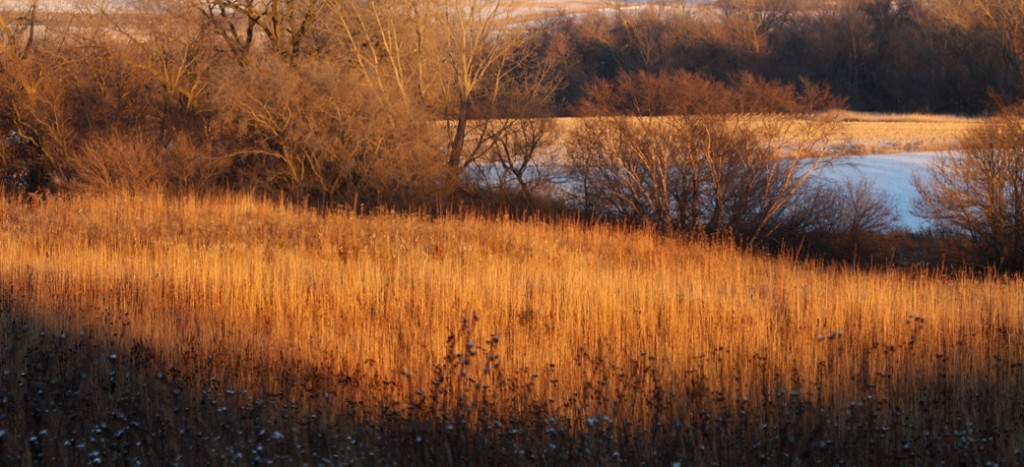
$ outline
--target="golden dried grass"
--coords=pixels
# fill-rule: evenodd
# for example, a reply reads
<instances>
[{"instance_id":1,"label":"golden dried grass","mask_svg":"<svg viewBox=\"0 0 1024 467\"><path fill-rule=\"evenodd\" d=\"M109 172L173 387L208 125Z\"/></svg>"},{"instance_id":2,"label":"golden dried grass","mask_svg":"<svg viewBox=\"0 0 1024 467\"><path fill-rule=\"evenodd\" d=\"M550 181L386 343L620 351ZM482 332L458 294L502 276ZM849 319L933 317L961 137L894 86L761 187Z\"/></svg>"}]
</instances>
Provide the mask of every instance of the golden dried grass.
<instances>
[{"instance_id":1,"label":"golden dried grass","mask_svg":"<svg viewBox=\"0 0 1024 467\"><path fill-rule=\"evenodd\" d=\"M957 141L963 133L983 123L985 119L944 115L922 114L883 114L845 111L841 111L827 117L836 121L835 143L840 155L886 154L913 152L947 151L953 149ZM564 136L580 125L585 125L589 117L557 118L558 126ZM800 129L804 123L810 123L800 119L793 125L792 138L800 139L801 135Z\"/></svg>"},{"instance_id":2,"label":"golden dried grass","mask_svg":"<svg viewBox=\"0 0 1024 467\"><path fill-rule=\"evenodd\" d=\"M847 154L877 154L952 150L958 140L964 133L981 125L985 119L931 114L880 114L849 112L842 112L839 116L841 138L847 142Z\"/></svg>"},{"instance_id":3,"label":"golden dried grass","mask_svg":"<svg viewBox=\"0 0 1024 467\"><path fill-rule=\"evenodd\" d=\"M364 385L349 397L367 401L411 400L432 384L466 318L479 317L469 336L481 350L493 335L500 339L492 350L501 365L501 389L495 389L502 411L514 412L536 403L567 412L602 379L609 392L643 389L652 392L598 401L586 409L648 424L665 408L650 401L654 389L667 391L671 399L697 386L729 407L750 409L779 391L803 391L802 397L838 411L869 394L895 401L903 415L936 409L914 402L938 384L968 388L977 382L1014 392L1021 384L1024 358L1024 279L949 277L904 271L864 272L759 256L725 245L667 238L648 231L581 224L456 216L437 218L383 213L363 217L344 212L322 214L242 196L173 198L159 195L74 196L31 203L0 201L0 290L15 311L55 331L80 331L121 348L143 347L181 368L208 354L229 362L223 385L268 392L289 392L292 372L304 367L325 375L356 375L393 384L382 387ZM658 381L607 378L634 372L648 361L658 368ZM482 373L483 356L467 368L474 379L496 382ZM970 407L949 407L950 413L966 413ZM1013 404L996 398L990 404Z\"/></svg>"}]
</instances>

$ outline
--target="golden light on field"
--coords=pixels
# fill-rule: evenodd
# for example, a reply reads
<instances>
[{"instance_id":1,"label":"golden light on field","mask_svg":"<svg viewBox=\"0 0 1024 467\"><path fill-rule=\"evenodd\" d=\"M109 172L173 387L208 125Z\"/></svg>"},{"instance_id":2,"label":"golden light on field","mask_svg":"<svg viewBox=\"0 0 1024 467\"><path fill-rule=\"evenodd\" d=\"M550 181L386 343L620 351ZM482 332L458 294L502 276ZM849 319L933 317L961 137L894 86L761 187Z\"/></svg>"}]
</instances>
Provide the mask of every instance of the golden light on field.
<instances>
[{"instance_id":1,"label":"golden light on field","mask_svg":"<svg viewBox=\"0 0 1024 467\"><path fill-rule=\"evenodd\" d=\"M978 9L946 1L685 0L677 2L598 0L202 0L0 0L0 465L795 465L1024 465L1024 218L1013 195L1024 192L1024 73L1024 10L996 0L971 0Z\"/></svg>"},{"instance_id":2,"label":"golden light on field","mask_svg":"<svg viewBox=\"0 0 1024 467\"><path fill-rule=\"evenodd\" d=\"M835 121L834 143L839 155L860 155L920 152L939 152L953 150L958 139L967 131L976 128L984 122L984 118L926 114L887 114L847 111L836 111L821 116ZM588 117L556 118L561 135L568 135L573 129L586 124ZM794 134L790 137L800 139L800 117L779 117L798 119L797 124L793 126Z\"/></svg>"},{"instance_id":3,"label":"golden light on field","mask_svg":"<svg viewBox=\"0 0 1024 467\"><path fill-rule=\"evenodd\" d=\"M150 352L156 360L181 365L211 354L224 364L223 385L270 393L290 391L293 372L312 370L323 375L360 375L389 384L386 391L365 384L349 396L364 400L410 400L432 385L455 351L469 378L493 383L503 409L512 414L532 404L548 404L568 416L599 382L605 391L667 391L676 398L697 386L732 409L770 403L770 395L792 392L838 411L867 395L908 403L937 384L970 386L976 380L1010 388L1021 383L1024 352L1024 280L946 278L904 271L866 272L764 257L719 244L666 238L650 232L572 223L384 214L358 217L345 212L322 214L238 196L205 198L126 195L61 199L0 206L0 280L17 313L29 314L55 332L80 330L122 348ZM643 397L593 399L587 409L642 423L658 420L658 408Z\"/></svg>"}]
</instances>

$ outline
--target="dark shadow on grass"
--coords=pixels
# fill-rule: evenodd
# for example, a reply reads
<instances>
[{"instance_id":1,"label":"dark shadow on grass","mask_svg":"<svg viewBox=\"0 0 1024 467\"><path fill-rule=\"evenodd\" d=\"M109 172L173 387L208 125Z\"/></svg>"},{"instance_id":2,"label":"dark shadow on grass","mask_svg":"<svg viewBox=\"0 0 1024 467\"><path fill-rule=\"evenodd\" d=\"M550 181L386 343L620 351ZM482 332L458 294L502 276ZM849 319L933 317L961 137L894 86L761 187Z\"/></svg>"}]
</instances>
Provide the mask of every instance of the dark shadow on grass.
<instances>
[{"instance_id":1,"label":"dark shadow on grass","mask_svg":"<svg viewBox=\"0 0 1024 467\"><path fill-rule=\"evenodd\" d=\"M0 298L0 461L4 465L104 464L181 465L288 463L427 465L556 465L713 464L726 465L818 463L867 465L890 464L1021 464L1024 436L1024 373L1019 362L1005 362L998 381L964 380L965 376L938 372L915 385L929 389L897 400L884 397L882 388L863 390L866 396L843 407L829 407L802 395L800 388L761 394L751 402L707 391L702 382L707 375L692 375L675 391L656 381L637 379L636 392L623 391L602 401L582 394L566 412L547 405L533 405L512 414L489 413L488 404L443 406L431 402L432 392L473 390L472 384L425 388L419 401L366 401L366 394L385 390L389 383L368 375L325 376L298 363L288 371L295 389L270 395L255 388L227 387L231 365L218 365L219 355L160 363L141 342L124 349L104 337L49 329ZM606 411L608 407L639 402L655 407L653 420L627 420ZM458 378L458 360L452 358L438 365L438 379ZM616 371L595 360L588 361L603 378ZM574 420L556 413L578 413Z\"/></svg>"}]
</instances>

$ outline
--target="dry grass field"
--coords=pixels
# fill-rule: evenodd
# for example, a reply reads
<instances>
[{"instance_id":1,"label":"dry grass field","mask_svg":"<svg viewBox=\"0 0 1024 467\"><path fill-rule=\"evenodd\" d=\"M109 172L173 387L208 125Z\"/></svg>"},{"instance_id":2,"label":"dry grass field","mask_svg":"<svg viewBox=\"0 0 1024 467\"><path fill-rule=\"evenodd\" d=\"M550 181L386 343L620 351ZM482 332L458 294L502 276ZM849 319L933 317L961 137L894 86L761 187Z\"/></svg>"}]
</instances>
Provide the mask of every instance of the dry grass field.
<instances>
[{"instance_id":1,"label":"dry grass field","mask_svg":"<svg viewBox=\"0 0 1024 467\"><path fill-rule=\"evenodd\" d=\"M848 111L841 111L825 118L835 119L836 129L834 140L840 155L859 155L919 152L935 152L951 150L960 136L965 132L980 125L984 120L979 118L929 114L883 114ZM556 120L563 135L580 125L586 124L587 118L562 118ZM800 137L801 126L799 120L796 125L791 125L795 139Z\"/></svg>"},{"instance_id":2,"label":"dry grass field","mask_svg":"<svg viewBox=\"0 0 1024 467\"><path fill-rule=\"evenodd\" d=\"M604 12L612 15L617 11L634 11L644 9L652 9L662 13L666 12L699 15L705 15L714 11L713 7L704 2L626 2L611 0L521 0L509 2L511 9L511 15L516 23L527 23L544 20L559 15L581 15Z\"/></svg>"},{"instance_id":3,"label":"dry grass field","mask_svg":"<svg viewBox=\"0 0 1024 467\"><path fill-rule=\"evenodd\" d=\"M889 270L874 272L762 256L713 241L669 238L648 231L598 225L453 214L439 217L385 213L318 212L237 195L207 196L122 195L57 197L27 202L0 199L0 463L6 465L103 463L243 463L268 461L386 464L726 464L820 462L938 464L1022 463L1024 444L1024 279Z\"/></svg>"},{"instance_id":4,"label":"dry grass field","mask_svg":"<svg viewBox=\"0 0 1024 467\"><path fill-rule=\"evenodd\" d=\"M952 150L960 135L980 125L983 119L975 118L928 114L881 114L854 112L843 112L839 115L841 139L845 140L848 154L878 154Z\"/></svg>"}]
</instances>

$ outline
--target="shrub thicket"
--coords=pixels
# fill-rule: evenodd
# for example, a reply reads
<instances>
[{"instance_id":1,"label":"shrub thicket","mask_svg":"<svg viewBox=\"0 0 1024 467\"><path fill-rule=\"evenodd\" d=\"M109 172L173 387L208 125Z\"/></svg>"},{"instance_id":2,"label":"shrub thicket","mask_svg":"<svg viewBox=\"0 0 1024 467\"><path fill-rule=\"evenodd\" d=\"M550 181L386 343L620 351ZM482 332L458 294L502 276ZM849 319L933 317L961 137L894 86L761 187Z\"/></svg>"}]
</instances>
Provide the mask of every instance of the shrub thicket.
<instances>
[{"instance_id":1,"label":"shrub thicket","mask_svg":"<svg viewBox=\"0 0 1024 467\"><path fill-rule=\"evenodd\" d=\"M964 135L953 153L934 162L929 176L914 180L920 196L916 208L919 214L931 220L940 231L965 239L980 262L1005 269L1024 270L1024 119L1018 109L1009 109L985 125Z\"/></svg>"}]
</instances>

